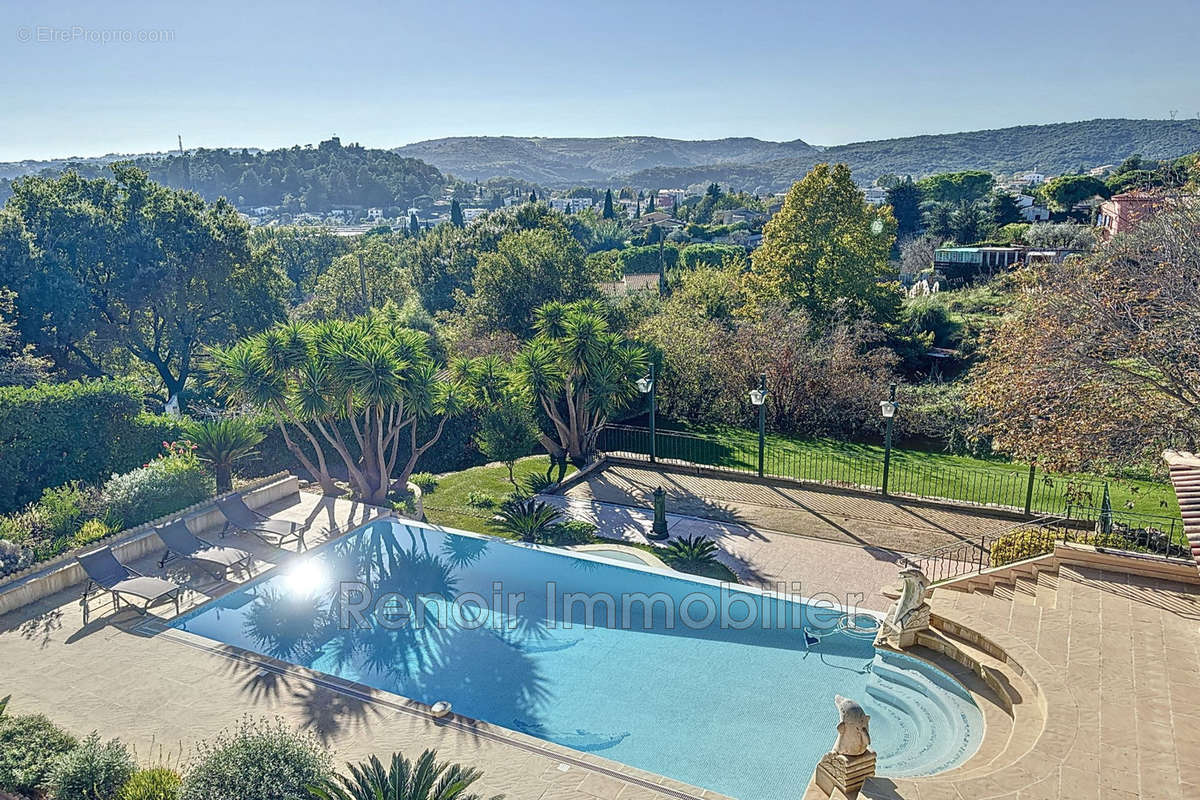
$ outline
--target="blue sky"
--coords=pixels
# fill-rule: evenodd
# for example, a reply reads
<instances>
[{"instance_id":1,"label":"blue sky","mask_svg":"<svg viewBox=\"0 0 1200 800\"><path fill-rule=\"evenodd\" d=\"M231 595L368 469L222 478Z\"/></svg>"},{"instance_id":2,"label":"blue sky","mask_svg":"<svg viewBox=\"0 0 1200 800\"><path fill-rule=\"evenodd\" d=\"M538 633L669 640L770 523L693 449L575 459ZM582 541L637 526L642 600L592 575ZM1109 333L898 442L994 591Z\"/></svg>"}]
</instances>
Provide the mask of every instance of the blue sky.
<instances>
[{"instance_id":1,"label":"blue sky","mask_svg":"<svg viewBox=\"0 0 1200 800\"><path fill-rule=\"evenodd\" d=\"M820 144L1101 117L1195 117L1200 110L1200 19L1195 0L1006 0L894 0L625 2L621 0L444 0L425 2L75 2L6 3L0 11L0 160L161 150L173 147L178 133L186 146L280 146L316 142L333 134L368 146L387 147L438 136L485 134L584 136L643 134L685 138L746 136Z\"/></svg>"}]
</instances>

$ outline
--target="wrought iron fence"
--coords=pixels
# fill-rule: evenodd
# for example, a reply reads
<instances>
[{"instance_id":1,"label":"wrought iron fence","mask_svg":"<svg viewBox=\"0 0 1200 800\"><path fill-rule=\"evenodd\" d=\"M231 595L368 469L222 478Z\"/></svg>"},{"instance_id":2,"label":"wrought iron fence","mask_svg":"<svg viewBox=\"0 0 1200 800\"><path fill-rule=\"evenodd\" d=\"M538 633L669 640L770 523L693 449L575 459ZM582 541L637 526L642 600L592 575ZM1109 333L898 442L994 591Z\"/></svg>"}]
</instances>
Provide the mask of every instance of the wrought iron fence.
<instances>
[{"instance_id":1,"label":"wrought iron fence","mask_svg":"<svg viewBox=\"0 0 1200 800\"><path fill-rule=\"evenodd\" d=\"M1020 512L1030 516L1040 515L1095 522L1101 517L1104 481L1042 472L1031 467L1026 471L991 471L923 462L893 450L890 466L887 494L959 502ZM695 434L666 430L656 430L653 449L648 428L610 424L600 432L596 448L611 455L648 460L653 452L658 463L699 466L739 473L756 474L759 470L758 444L745 437ZM780 447L768 441L762 454L762 475L867 491L883 491L883 456L864 447L861 453L826 453ZM1178 517L1144 515L1114 510L1113 515L1129 521L1133 528L1160 531L1170 542L1183 542L1182 526Z\"/></svg>"},{"instance_id":2,"label":"wrought iron fence","mask_svg":"<svg viewBox=\"0 0 1200 800\"><path fill-rule=\"evenodd\" d=\"M943 546L924 554L906 557L907 564L920 569L934 584L1053 552L1056 543L1063 542L1090 545L1102 550L1136 553L1183 559L1190 558L1190 550L1165 529L1154 524L1171 518L1114 511L1108 519L1098 521L1092 529L1078 527L1078 521L1063 517L1044 517L1018 524L1002 532L984 535Z\"/></svg>"}]
</instances>

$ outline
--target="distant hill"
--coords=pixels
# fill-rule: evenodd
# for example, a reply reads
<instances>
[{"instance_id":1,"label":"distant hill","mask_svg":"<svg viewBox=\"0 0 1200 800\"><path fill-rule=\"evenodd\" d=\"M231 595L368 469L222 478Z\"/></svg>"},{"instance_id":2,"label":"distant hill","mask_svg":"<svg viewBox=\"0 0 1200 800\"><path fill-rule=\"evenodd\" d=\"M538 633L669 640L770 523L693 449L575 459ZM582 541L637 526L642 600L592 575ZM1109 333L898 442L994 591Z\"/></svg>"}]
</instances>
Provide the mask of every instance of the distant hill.
<instances>
[{"instance_id":1,"label":"distant hill","mask_svg":"<svg viewBox=\"0 0 1200 800\"><path fill-rule=\"evenodd\" d=\"M476 181L505 175L541 184L558 186L606 182L613 177L658 167L693 167L719 163L755 163L818 153L817 149L800 140L788 142L770 142L748 137L693 141L644 136L587 138L491 137L481 136L429 140L396 148L394 152L426 161L460 178Z\"/></svg>"},{"instance_id":2,"label":"distant hill","mask_svg":"<svg viewBox=\"0 0 1200 800\"><path fill-rule=\"evenodd\" d=\"M425 141L399 148L397 152L418 157L460 177L478 180L505 174L550 185L629 183L640 188L680 187L716 181L741 189L775 191L786 188L819 161L845 161L862 183L886 173L909 174L918 177L942 171L982 169L1003 173L1035 170L1051 174L1119 162L1135 152L1149 158L1169 158L1200 150L1200 120L1097 120L872 141L818 148L799 141L779 143L749 138L691 141L643 137L572 139L501 137L463 137Z\"/></svg>"},{"instance_id":3,"label":"distant hill","mask_svg":"<svg viewBox=\"0 0 1200 800\"><path fill-rule=\"evenodd\" d=\"M107 165L116 160L129 160L147 172L153 180L169 186L194 190L210 201L224 196L242 208L258 206L283 206L293 211L327 212L338 207L371 206L407 209L416 200L440 195L446 179L434 166L387 150L367 149L355 144L344 146L335 137L318 145L262 151L250 149L201 149L179 153L32 163L45 166L35 174L56 174L69 167L86 177L110 176ZM10 194L9 180L0 178L0 202ZM6 165L0 165L0 176Z\"/></svg>"}]
</instances>

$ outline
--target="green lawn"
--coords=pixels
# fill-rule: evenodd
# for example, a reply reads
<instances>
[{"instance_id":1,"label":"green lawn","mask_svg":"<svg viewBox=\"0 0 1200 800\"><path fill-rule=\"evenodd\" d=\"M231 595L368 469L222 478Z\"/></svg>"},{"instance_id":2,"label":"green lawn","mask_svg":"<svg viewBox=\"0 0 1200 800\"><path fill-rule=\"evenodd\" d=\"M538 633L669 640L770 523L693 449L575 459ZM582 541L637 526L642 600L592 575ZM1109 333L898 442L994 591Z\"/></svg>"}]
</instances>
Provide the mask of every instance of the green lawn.
<instances>
[{"instance_id":1,"label":"green lawn","mask_svg":"<svg viewBox=\"0 0 1200 800\"><path fill-rule=\"evenodd\" d=\"M894 493L1024 508L1028 486L1029 465L894 447L890 469L889 490ZM807 439L767 434L765 452L765 472L770 475L869 488L882 486L883 446L823 438ZM690 428L686 433L659 429L658 457L754 472L757 467L757 432L723 426ZM1032 510L1036 513L1061 513L1070 499L1075 506L1100 507L1105 479L1094 475L1056 476L1039 471L1035 477ZM1108 479L1113 510L1178 518L1180 512L1171 486L1150 480ZM649 435L618 429L606 433L605 450L648 453Z\"/></svg>"},{"instance_id":2,"label":"green lawn","mask_svg":"<svg viewBox=\"0 0 1200 800\"><path fill-rule=\"evenodd\" d=\"M427 520L434 524L497 536L508 536L493 525L494 510L472 506L466 500L472 492L489 494L498 502L515 489L508 479L508 469L502 465L485 465L439 476L438 483L434 491L423 496L423 504ZM548 456L540 455L520 459L514 467L514 477L518 485L524 486L525 480L535 475L545 475L550 464ZM573 466L568 466L567 475L576 471Z\"/></svg>"},{"instance_id":3,"label":"green lawn","mask_svg":"<svg viewBox=\"0 0 1200 800\"><path fill-rule=\"evenodd\" d=\"M507 469L501 465L485 465L439 476L436 490L423 496L423 503L427 521L437 525L507 538L509 534L498 529L492 521L493 511L472 506L466 501L471 492L486 493L498 500L514 489L509 481ZM517 483L522 485L526 478L533 475L545 475L549 463L548 456L530 456L517 462L513 473ZM725 565L715 562L695 573L735 584L738 579ZM663 550L649 545L632 545L663 558ZM574 467L568 466L567 475L576 471Z\"/></svg>"}]
</instances>

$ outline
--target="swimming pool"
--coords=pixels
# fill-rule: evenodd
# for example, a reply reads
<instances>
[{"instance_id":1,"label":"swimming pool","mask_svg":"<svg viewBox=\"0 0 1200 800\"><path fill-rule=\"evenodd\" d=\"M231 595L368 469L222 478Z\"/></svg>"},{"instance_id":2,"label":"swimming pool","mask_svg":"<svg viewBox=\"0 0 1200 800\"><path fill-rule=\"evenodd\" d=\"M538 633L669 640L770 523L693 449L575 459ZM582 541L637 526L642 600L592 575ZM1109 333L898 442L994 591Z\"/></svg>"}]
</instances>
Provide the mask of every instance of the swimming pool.
<instances>
[{"instance_id":1,"label":"swimming pool","mask_svg":"<svg viewBox=\"0 0 1200 800\"><path fill-rule=\"evenodd\" d=\"M431 704L449 700L456 712L744 800L801 797L814 767L834 741L835 693L858 700L871 716L872 747L879 753L878 773L895 776L928 774L955 766L975 751L982 731L981 713L958 683L919 660L875 650L869 637L836 628L841 615L809 604L579 554L387 520L376 522L316 549L175 621L175 628Z\"/></svg>"}]
</instances>

